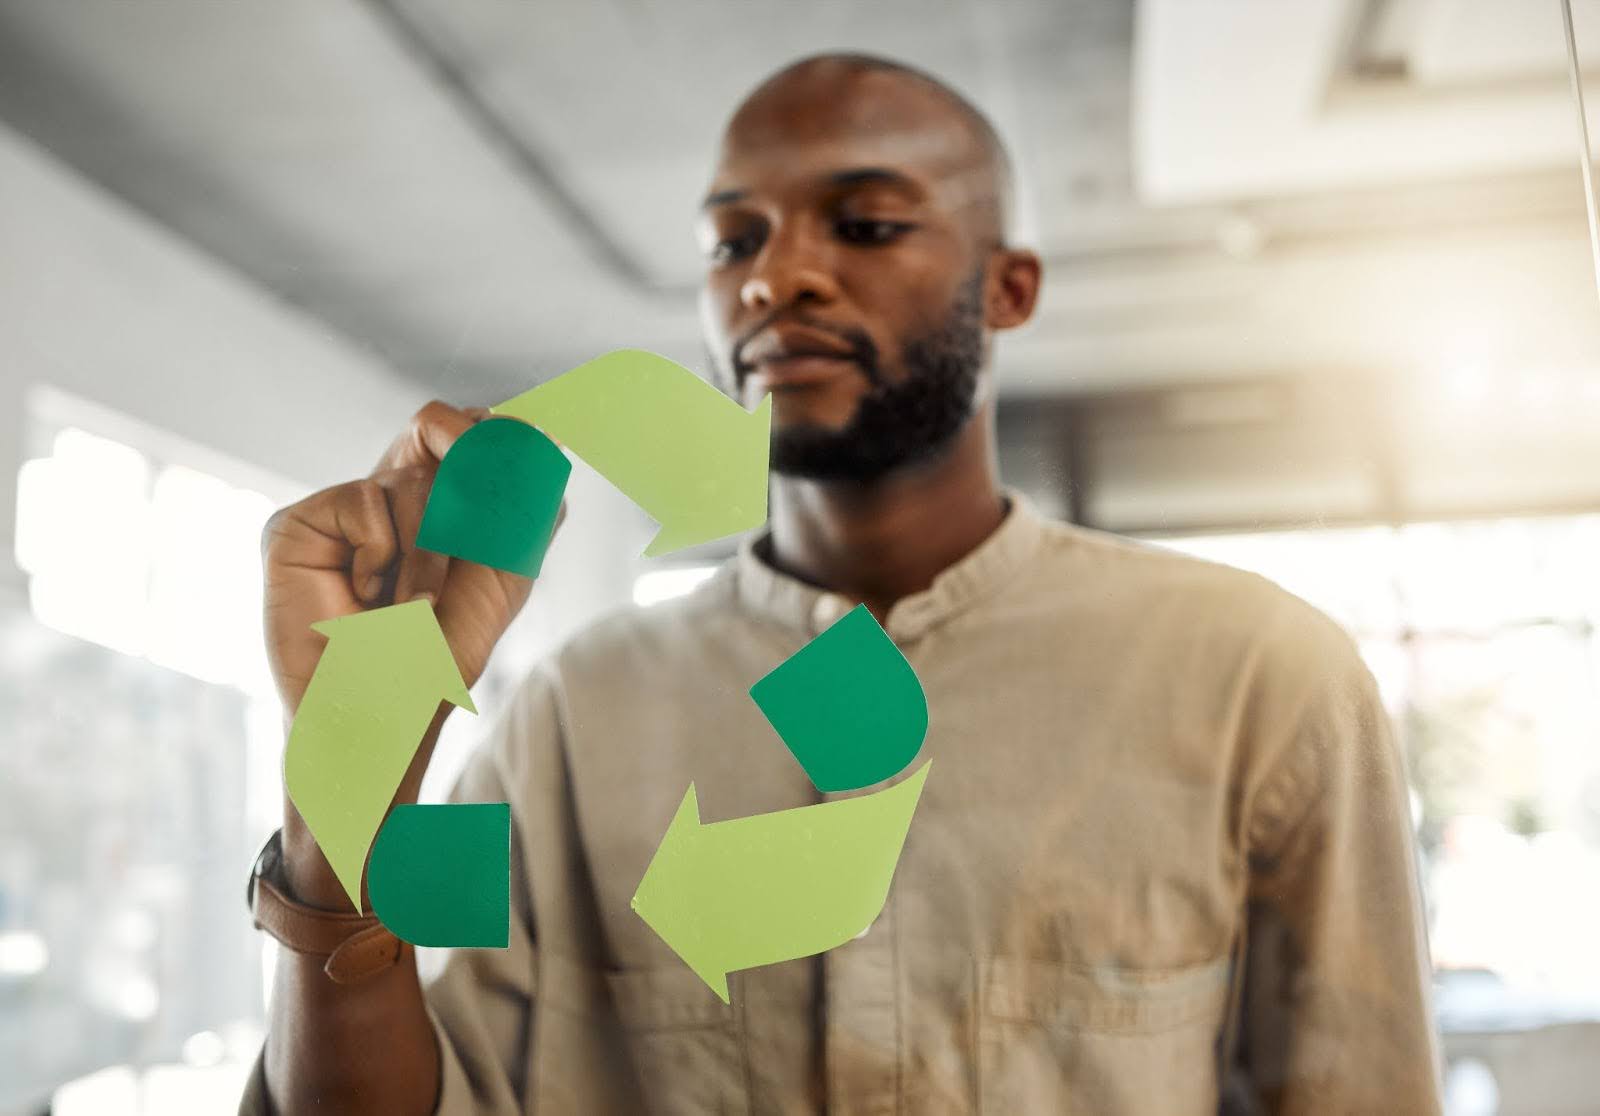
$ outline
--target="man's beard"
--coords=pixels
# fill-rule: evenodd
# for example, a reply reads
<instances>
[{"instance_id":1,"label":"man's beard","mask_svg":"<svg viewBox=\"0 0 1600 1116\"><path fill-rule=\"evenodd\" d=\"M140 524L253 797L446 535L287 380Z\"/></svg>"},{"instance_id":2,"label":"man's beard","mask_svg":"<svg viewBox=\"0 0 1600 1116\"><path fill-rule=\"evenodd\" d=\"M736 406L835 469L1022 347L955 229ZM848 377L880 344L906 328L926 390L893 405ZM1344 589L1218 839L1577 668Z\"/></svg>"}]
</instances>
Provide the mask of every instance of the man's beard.
<instances>
[{"instance_id":1,"label":"man's beard","mask_svg":"<svg viewBox=\"0 0 1600 1116\"><path fill-rule=\"evenodd\" d=\"M904 379L897 383L886 383L876 369L862 369L875 386L862 398L853 417L837 431L810 424L774 429L771 448L771 470L789 476L825 481L874 482L890 472L934 457L954 440L974 411L984 344L982 312L983 273L982 269L963 284L943 322L930 332L907 342L903 347Z\"/></svg>"}]
</instances>

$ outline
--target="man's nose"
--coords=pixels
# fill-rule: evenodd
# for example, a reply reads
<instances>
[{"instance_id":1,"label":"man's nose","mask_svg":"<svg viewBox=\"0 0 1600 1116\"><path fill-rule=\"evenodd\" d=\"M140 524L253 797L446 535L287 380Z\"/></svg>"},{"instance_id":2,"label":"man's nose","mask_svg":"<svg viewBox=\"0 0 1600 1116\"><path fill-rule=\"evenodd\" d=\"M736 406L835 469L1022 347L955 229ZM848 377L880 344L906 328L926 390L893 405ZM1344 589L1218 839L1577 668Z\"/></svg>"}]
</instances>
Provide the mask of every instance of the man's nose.
<instances>
[{"instance_id":1,"label":"man's nose","mask_svg":"<svg viewBox=\"0 0 1600 1116\"><path fill-rule=\"evenodd\" d=\"M747 310L759 314L795 304L828 304L839 296L838 285L829 265L826 251L800 237L772 237L763 247L740 290L740 300Z\"/></svg>"}]
</instances>

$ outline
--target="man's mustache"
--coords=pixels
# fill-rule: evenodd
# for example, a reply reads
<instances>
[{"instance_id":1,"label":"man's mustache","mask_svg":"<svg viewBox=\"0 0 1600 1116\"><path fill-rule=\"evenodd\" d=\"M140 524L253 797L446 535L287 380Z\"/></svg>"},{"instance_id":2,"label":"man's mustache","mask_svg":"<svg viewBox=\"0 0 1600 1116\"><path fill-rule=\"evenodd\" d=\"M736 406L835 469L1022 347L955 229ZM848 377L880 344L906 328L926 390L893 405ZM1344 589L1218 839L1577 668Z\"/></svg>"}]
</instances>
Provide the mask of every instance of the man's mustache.
<instances>
[{"instance_id":1,"label":"man's mustache","mask_svg":"<svg viewBox=\"0 0 1600 1116\"><path fill-rule=\"evenodd\" d=\"M850 349L849 359L858 364L869 383L875 386L881 383L878 350L871 337L862 330L832 325L791 311L773 313L757 323L737 340L731 349L731 364L736 386L741 387L755 367L746 361L744 355L749 344L775 325L787 323L830 335Z\"/></svg>"}]
</instances>

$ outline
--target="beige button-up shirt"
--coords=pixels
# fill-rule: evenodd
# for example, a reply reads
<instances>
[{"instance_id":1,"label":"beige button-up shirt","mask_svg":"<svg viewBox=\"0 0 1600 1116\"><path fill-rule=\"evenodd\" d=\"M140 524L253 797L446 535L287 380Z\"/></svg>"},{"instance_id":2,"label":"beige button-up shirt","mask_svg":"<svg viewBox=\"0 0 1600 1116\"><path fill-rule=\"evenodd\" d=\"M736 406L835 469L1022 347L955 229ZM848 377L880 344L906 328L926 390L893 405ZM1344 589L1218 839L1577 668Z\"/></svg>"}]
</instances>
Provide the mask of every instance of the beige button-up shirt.
<instances>
[{"instance_id":1,"label":"beige button-up shirt","mask_svg":"<svg viewBox=\"0 0 1600 1116\"><path fill-rule=\"evenodd\" d=\"M1046 521L1013 492L1011 513L992 536L923 592L896 603L884 626L920 675L931 713L922 759L934 759L883 913L860 938L822 956L733 973L725 1006L633 911L629 900L691 781L705 822L811 804L821 798L748 696L748 688L853 604L773 571L750 546L688 598L615 616L584 633L528 679L454 789L456 801L510 801L513 813L511 948L455 952L426 992L442 1053L441 1116L592 1113L1083 1114L1169 1116L1233 1111L1428 1114L1439 1102L1407 796L1389 723L1352 640L1324 615L1258 576L1089 529ZM244 1111L265 1111L259 1066Z\"/></svg>"}]
</instances>

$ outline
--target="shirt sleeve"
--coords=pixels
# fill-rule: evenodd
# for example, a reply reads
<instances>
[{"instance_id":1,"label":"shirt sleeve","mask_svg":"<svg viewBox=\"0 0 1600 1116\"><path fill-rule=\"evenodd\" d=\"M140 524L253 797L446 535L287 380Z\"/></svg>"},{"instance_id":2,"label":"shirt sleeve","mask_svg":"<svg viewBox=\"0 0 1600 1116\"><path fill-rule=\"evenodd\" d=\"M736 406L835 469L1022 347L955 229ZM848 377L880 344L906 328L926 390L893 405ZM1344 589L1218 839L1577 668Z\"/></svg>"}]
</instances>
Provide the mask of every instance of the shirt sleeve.
<instances>
[{"instance_id":1,"label":"shirt sleeve","mask_svg":"<svg viewBox=\"0 0 1600 1116\"><path fill-rule=\"evenodd\" d=\"M1239 1062L1256 1110L1280 1114L1335 1112L1437 1113L1440 1109L1439 1065L1429 1002L1430 971L1407 790L1393 730L1375 685L1352 640L1327 617L1296 600L1280 630L1279 677L1266 683L1305 693L1257 794L1247 837L1250 872Z\"/></svg>"}]
</instances>

